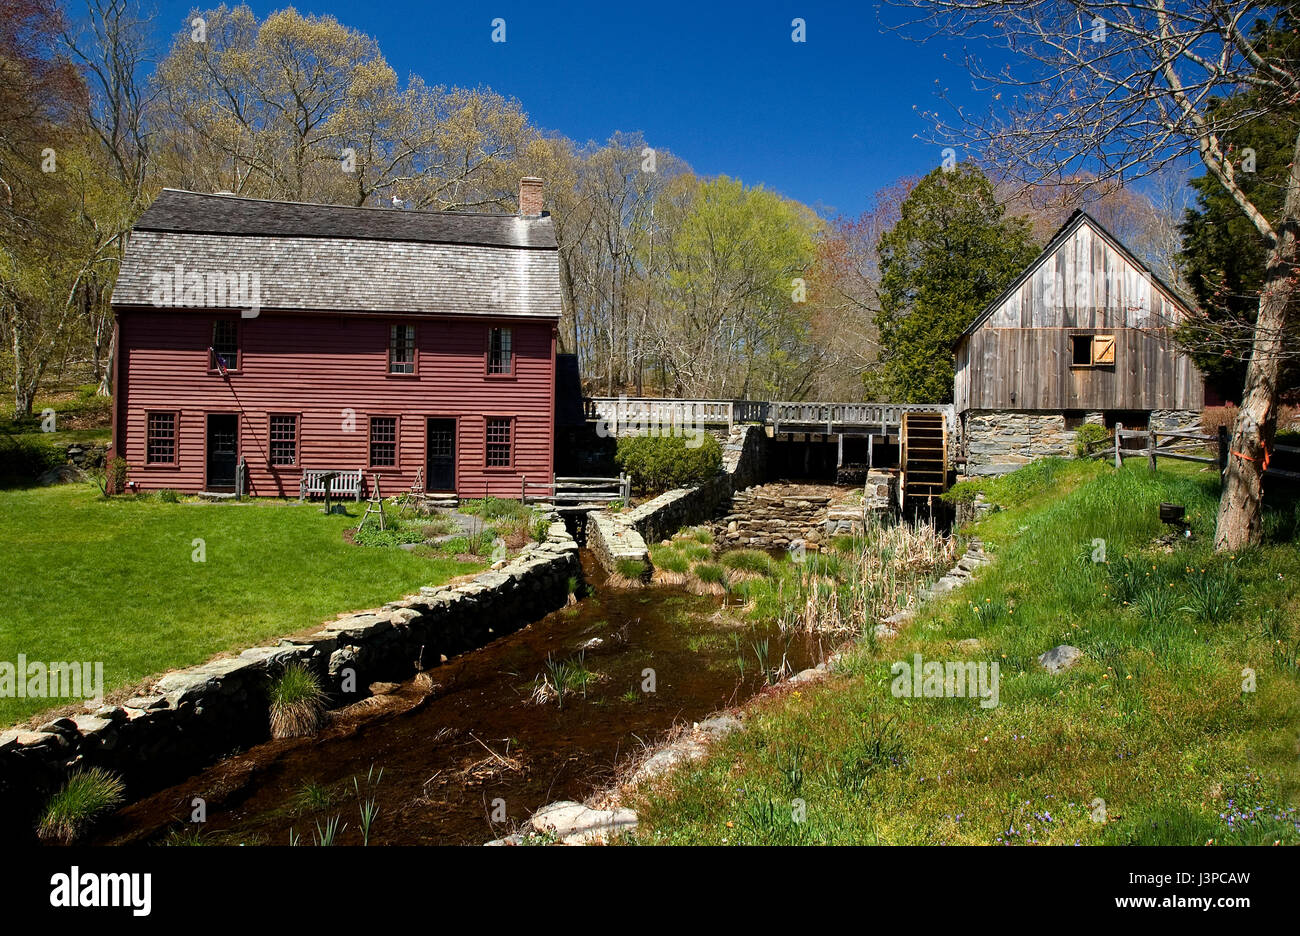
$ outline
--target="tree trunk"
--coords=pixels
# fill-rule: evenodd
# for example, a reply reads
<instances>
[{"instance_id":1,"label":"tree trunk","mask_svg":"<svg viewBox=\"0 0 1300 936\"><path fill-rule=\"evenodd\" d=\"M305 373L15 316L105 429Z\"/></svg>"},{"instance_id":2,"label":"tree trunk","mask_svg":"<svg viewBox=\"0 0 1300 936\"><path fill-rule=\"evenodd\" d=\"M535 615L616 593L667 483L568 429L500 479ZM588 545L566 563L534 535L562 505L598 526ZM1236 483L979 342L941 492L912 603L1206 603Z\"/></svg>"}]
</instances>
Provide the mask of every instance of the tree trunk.
<instances>
[{"instance_id":1,"label":"tree trunk","mask_svg":"<svg viewBox=\"0 0 1300 936\"><path fill-rule=\"evenodd\" d=\"M1288 178L1286 197L1274 245L1270 251L1240 409L1233 428L1228 463L1216 524L1215 547L1218 552L1235 550L1260 542L1262 531L1263 470L1266 452L1271 449L1278 414L1277 397L1283 354L1283 341L1287 327L1295 274L1297 221L1300 216L1300 141L1299 137Z\"/></svg>"}]
</instances>

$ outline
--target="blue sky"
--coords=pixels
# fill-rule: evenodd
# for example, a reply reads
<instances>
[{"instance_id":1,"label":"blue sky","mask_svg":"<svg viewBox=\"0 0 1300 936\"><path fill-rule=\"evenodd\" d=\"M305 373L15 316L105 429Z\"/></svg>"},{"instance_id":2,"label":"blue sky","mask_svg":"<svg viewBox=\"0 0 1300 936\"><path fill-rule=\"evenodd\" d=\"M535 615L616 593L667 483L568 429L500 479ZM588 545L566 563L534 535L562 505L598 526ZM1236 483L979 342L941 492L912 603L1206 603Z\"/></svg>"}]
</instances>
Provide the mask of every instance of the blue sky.
<instances>
[{"instance_id":1,"label":"blue sky","mask_svg":"<svg viewBox=\"0 0 1300 936\"><path fill-rule=\"evenodd\" d=\"M918 111L937 107L936 88L942 85L973 104L958 42L916 44L880 30L874 3L744 2L696 4L639 0L553 4L542 2L440 3L435 0L388 0L382 3L345 3L340 0L297 0L302 13L328 14L376 38L385 57L401 76L416 72L432 84L483 85L519 99L535 124L579 141L604 140L616 131L642 131L650 145L670 149L704 175L725 174L777 190L827 213L856 214L869 206L873 192L901 176L926 172L940 161L939 149L914 138L927 128ZM186 23L192 2L155 0L161 46ZM506 19L506 43L490 42L494 17ZM289 4L258 0L249 4L259 17ZM793 18L806 20L806 43L791 41Z\"/></svg>"}]
</instances>

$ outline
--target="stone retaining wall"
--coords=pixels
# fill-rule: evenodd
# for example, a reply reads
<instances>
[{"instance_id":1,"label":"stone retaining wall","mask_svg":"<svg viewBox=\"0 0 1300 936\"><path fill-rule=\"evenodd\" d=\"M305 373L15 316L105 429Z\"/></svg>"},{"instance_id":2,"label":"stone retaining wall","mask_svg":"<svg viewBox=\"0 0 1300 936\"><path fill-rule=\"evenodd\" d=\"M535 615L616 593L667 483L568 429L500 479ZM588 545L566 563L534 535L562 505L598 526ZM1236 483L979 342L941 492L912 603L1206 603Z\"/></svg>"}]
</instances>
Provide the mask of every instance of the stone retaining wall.
<instances>
[{"instance_id":1,"label":"stone retaining wall","mask_svg":"<svg viewBox=\"0 0 1300 936\"><path fill-rule=\"evenodd\" d=\"M176 782L231 753L269 739L268 692L272 682L289 663L303 663L320 675L334 705L348 705L368 696L371 682L409 680L417 671L512 632L566 604L572 579L582 579L578 547L561 522L553 522L544 543L533 544L498 570L486 572L465 583L428 588L376 610L345 615L306 638L247 650L235 657L213 661L161 677L149 693L72 718L59 718L34 731L11 730L0 733L0 837L31 838L37 812L74 769L100 765L123 775L131 800Z\"/></svg>"},{"instance_id":2,"label":"stone retaining wall","mask_svg":"<svg viewBox=\"0 0 1300 936\"><path fill-rule=\"evenodd\" d=\"M760 481L765 467L765 436L762 427L743 425L734 428L723 447L722 473L703 484L668 491L625 513L590 512L587 530L587 545L608 571L615 571L614 561L619 557L630 558L628 549L635 548L633 537L641 539L639 549L644 550L646 543L662 541L681 528L711 521L727 510L734 492Z\"/></svg>"}]
</instances>

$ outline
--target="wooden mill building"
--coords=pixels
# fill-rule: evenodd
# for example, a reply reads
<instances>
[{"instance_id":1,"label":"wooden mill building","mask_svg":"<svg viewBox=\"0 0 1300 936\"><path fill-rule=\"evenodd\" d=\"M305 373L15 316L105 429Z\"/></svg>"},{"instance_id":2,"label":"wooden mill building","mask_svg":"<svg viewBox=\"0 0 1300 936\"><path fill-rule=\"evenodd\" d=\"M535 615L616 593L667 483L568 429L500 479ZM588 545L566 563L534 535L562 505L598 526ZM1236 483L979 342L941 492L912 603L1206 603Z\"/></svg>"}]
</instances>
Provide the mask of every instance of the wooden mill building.
<instances>
[{"instance_id":1,"label":"wooden mill building","mask_svg":"<svg viewBox=\"0 0 1300 936\"><path fill-rule=\"evenodd\" d=\"M1038 258L979 314L957 341L954 395L961 449L968 475L1001 474L1039 457L1071 454L1076 429L1086 422L1130 428L1169 428L1196 422L1204 405L1204 381L1193 361L1174 346L1172 330L1189 311L1185 304L1121 243L1085 212L1076 211L1053 237Z\"/></svg>"},{"instance_id":2,"label":"wooden mill building","mask_svg":"<svg viewBox=\"0 0 1300 936\"><path fill-rule=\"evenodd\" d=\"M117 329L112 451L128 462L127 484L135 488L298 496L309 472L338 472L370 492L379 476L385 496L410 489L419 473L429 494L518 497L523 475L539 483L552 479L556 342L562 301L556 237L551 218L542 211L542 181L523 179L518 214L455 213L305 204L167 190L142 214L131 236L112 300Z\"/></svg>"}]
</instances>

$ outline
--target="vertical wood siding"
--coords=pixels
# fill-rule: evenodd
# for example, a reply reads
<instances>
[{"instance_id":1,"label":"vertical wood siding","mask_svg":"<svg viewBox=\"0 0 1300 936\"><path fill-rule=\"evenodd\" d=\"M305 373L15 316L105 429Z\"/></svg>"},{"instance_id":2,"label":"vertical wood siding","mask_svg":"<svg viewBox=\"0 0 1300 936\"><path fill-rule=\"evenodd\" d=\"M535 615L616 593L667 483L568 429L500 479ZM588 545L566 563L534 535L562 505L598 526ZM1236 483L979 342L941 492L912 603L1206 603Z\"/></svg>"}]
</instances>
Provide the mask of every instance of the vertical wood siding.
<instances>
[{"instance_id":1,"label":"vertical wood siding","mask_svg":"<svg viewBox=\"0 0 1300 936\"><path fill-rule=\"evenodd\" d=\"M1085 221L1055 247L957 348L954 388L955 409L1088 410L1123 409L1201 409L1204 399L1202 377L1190 359L1177 350L1168 331L1181 320L1182 310L1147 273ZM1116 343L1114 367L1072 367L1070 336L1076 334L1115 335Z\"/></svg>"},{"instance_id":2,"label":"vertical wood siding","mask_svg":"<svg viewBox=\"0 0 1300 936\"><path fill-rule=\"evenodd\" d=\"M191 492L204 489L206 462L206 413L239 413L239 451L248 464L249 493L259 496L296 496L303 469L365 469L368 481L381 474L381 492L387 496L407 490L425 461L427 417L456 419L456 492L462 497L519 497L521 474L538 481L550 481L553 461L554 353L551 321L267 315L240 321L241 371L224 378L207 371L213 316L197 311L120 311L122 388L117 447L130 464L129 478L145 489L169 488ZM179 412L177 465L145 465L147 412L161 410ZM268 414L293 413L299 416L299 465L276 467L268 463ZM417 375L391 378L387 373L389 327L396 322L416 325ZM398 416L398 466L372 468L369 463L369 420L371 416ZM514 421L513 466L506 470L485 468L485 424L491 416L508 416ZM486 377L487 328L503 325L513 328L515 375L509 378Z\"/></svg>"}]
</instances>

